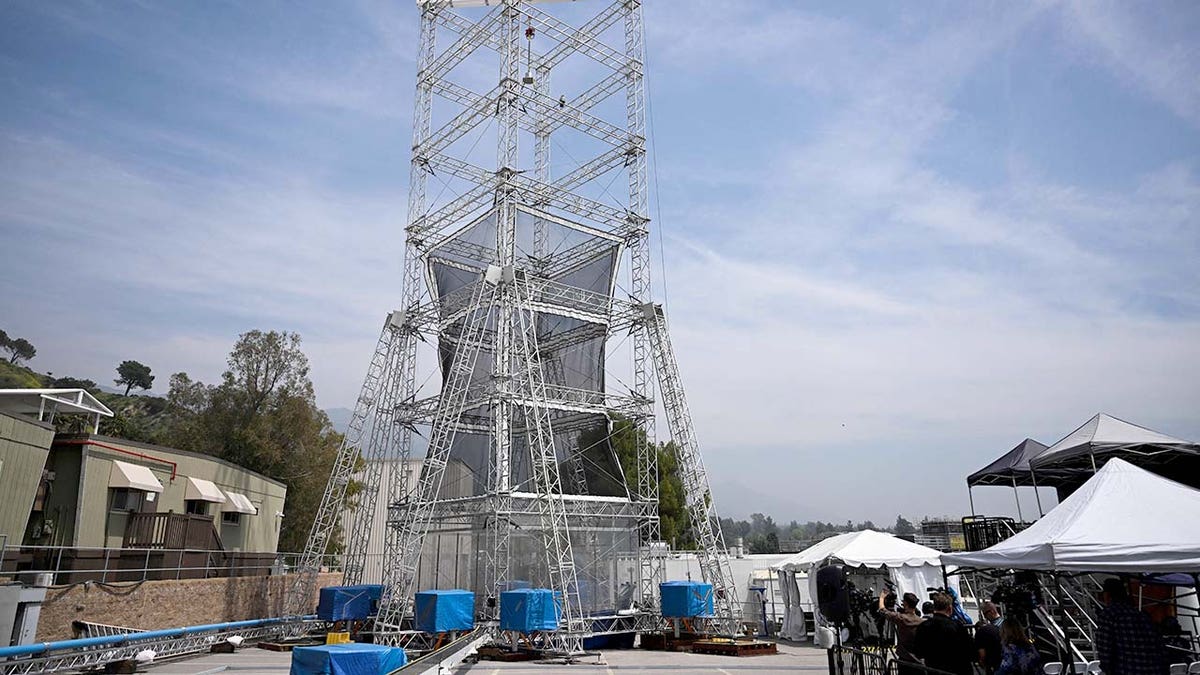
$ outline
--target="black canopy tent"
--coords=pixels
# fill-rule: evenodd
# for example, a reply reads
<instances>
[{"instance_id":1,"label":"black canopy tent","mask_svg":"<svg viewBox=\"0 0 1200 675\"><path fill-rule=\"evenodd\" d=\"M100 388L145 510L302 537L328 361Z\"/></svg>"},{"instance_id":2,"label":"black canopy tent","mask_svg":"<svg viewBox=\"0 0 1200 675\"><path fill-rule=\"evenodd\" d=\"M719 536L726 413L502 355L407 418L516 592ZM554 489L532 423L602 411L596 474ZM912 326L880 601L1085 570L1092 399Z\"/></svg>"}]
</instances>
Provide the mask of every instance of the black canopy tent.
<instances>
[{"instance_id":1,"label":"black canopy tent","mask_svg":"<svg viewBox=\"0 0 1200 675\"><path fill-rule=\"evenodd\" d=\"M1070 495L1112 457L1120 457L1138 466L1149 469L1157 474L1195 488L1200 488L1200 444L1171 436L1104 414L1100 413L1056 443L1031 459L1029 463L1030 472L1037 485L1057 487L1060 501Z\"/></svg>"},{"instance_id":2,"label":"black canopy tent","mask_svg":"<svg viewBox=\"0 0 1200 675\"><path fill-rule=\"evenodd\" d=\"M1037 497L1039 512L1041 512L1040 496L1036 493L1037 484L1030 468L1030 460L1046 450L1048 446L1030 438L1026 439L987 466L967 477L968 490L972 513L974 516L973 488L977 486L1012 486L1017 505L1018 517L1023 520L1017 490L1018 486L1033 486Z\"/></svg>"}]
</instances>

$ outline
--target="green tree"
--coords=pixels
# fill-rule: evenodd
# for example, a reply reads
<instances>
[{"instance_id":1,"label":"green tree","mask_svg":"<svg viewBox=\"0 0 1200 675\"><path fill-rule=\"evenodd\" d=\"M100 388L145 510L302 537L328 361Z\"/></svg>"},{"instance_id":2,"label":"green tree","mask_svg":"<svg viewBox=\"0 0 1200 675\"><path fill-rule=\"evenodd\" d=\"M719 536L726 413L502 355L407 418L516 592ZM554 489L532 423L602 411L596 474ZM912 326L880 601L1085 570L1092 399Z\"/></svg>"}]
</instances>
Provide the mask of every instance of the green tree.
<instances>
[{"instance_id":1,"label":"green tree","mask_svg":"<svg viewBox=\"0 0 1200 675\"><path fill-rule=\"evenodd\" d=\"M915 526L901 515L898 515L895 523L892 529L893 533L899 535L915 534L916 530Z\"/></svg>"},{"instance_id":2,"label":"green tree","mask_svg":"<svg viewBox=\"0 0 1200 675\"><path fill-rule=\"evenodd\" d=\"M70 377L54 378L50 384L55 388L84 389L93 392L98 389L97 383L88 379L82 379Z\"/></svg>"},{"instance_id":3,"label":"green tree","mask_svg":"<svg viewBox=\"0 0 1200 675\"><path fill-rule=\"evenodd\" d=\"M24 338L9 339L7 335L3 335L3 348L10 352L9 362L14 365L23 360L28 361L35 357L37 352L36 348Z\"/></svg>"},{"instance_id":4,"label":"green tree","mask_svg":"<svg viewBox=\"0 0 1200 675\"><path fill-rule=\"evenodd\" d=\"M177 447L214 455L286 483L288 490L279 544L280 551L297 551L303 549L343 437L333 429L326 414L317 407L307 359L300 348L301 340L296 333L252 331L242 334L231 351L220 385L207 385L193 380L184 373L172 374L168 399L168 427L165 440ZM340 536L330 543L330 552L340 549Z\"/></svg>"},{"instance_id":5,"label":"green tree","mask_svg":"<svg viewBox=\"0 0 1200 675\"><path fill-rule=\"evenodd\" d=\"M139 362L131 360L124 360L116 369L120 377L115 380L116 385L125 385L126 389L123 395L128 396L130 389L135 386L140 389L147 390L152 386L155 376L151 374L151 368Z\"/></svg>"},{"instance_id":6,"label":"green tree","mask_svg":"<svg viewBox=\"0 0 1200 675\"><path fill-rule=\"evenodd\" d=\"M623 478L623 482L598 470L594 476L594 484L589 484L589 489L597 494L624 495L625 483L631 491L636 492L638 480L637 448L640 442L647 442L646 432L627 418L617 415L610 423L580 437L579 448L589 466L603 466L603 455L610 452L615 456ZM674 444L658 444L657 451L659 479L659 505L660 533L663 540L676 549L695 549L695 542L684 500L683 486L678 470Z\"/></svg>"}]
</instances>

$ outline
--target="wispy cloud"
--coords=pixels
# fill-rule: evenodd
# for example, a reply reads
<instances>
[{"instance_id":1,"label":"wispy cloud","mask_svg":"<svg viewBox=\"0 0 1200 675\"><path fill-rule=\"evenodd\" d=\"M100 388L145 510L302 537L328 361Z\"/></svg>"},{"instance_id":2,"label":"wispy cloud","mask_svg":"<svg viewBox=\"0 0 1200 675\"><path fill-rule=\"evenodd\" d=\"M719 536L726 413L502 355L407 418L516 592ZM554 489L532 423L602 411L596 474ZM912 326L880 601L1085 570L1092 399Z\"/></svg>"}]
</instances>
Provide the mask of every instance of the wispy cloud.
<instances>
[{"instance_id":1,"label":"wispy cloud","mask_svg":"<svg viewBox=\"0 0 1200 675\"><path fill-rule=\"evenodd\" d=\"M1200 86L1197 82L1196 64L1200 61L1200 46L1194 38L1200 27L1200 11L1190 3L1168 3L1138 12L1132 6L1109 0L1095 2L1073 1L1066 3L1067 13L1066 22L1076 35L1097 49L1104 60L1119 72L1123 79L1131 85L1148 93L1194 126L1200 127Z\"/></svg>"},{"instance_id":2,"label":"wispy cloud","mask_svg":"<svg viewBox=\"0 0 1200 675\"><path fill-rule=\"evenodd\" d=\"M1100 409L1179 435L1200 437L1200 268L1200 136L1197 131L1195 11L1183 4L1154 9L1110 4L880 5L803 8L785 0L647 3L658 173L671 326L701 439L717 483L796 496L797 517L890 519L898 507L887 494L862 495L863 469L923 485L949 486L1029 434L1049 443ZM207 380L218 376L236 333L258 327L301 331L322 405L351 405L380 322L398 296L406 197L415 7L365 0L341 6L207 8L70 4L5 7L0 50L0 281L23 292L0 294L3 327L36 340L41 367L101 379L121 358L143 358L162 374L182 369ZM1145 111L1170 110L1154 120L1157 143L1107 146L1103 181L1058 136L1080 129L1101 138L1143 131ZM906 490L908 514L961 512L961 490ZM1060 99L1044 104L1036 87L1062 88L1133 111L1128 119ZM628 361L627 345L612 345L613 371ZM555 150L556 167L571 159Z\"/></svg>"}]
</instances>

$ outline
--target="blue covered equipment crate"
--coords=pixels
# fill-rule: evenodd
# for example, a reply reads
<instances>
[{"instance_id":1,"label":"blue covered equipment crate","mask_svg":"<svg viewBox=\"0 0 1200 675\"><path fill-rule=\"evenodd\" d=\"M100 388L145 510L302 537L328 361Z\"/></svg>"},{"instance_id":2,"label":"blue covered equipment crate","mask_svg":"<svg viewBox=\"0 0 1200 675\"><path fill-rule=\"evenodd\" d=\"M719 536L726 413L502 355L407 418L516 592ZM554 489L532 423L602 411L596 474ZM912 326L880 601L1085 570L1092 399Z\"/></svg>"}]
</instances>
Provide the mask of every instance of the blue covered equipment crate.
<instances>
[{"instance_id":1,"label":"blue covered equipment crate","mask_svg":"<svg viewBox=\"0 0 1200 675\"><path fill-rule=\"evenodd\" d=\"M347 643L293 648L290 675L385 675L407 664L406 652L401 648L370 644Z\"/></svg>"},{"instance_id":2,"label":"blue covered equipment crate","mask_svg":"<svg viewBox=\"0 0 1200 675\"><path fill-rule=\"evenodd\" d=\"M319 619L327 621L364 620L374 614L382 593L382 586L377 584L325 587L320 590L317 612Z\"/></svg>"},{"instance_id":3,"label":"blue covered equipment crate","mask_svg":"<svg viewBox=\"0 0 1200 675\"><path fill-rule=\"evenodd\" d=\"M437 633L472 630L474 626L474 611L475 597L473 592L462 590L431 590L415 593L415 626L418 631L429 633Z\"/></svg>"},{"instance_id":4,"label":"blue covered equipment crate","mask_svg":"<svg viewBox=\"0 0 1200 675\"><path fill-rule=\"evenodd\" d=\"M662 616L672 618L710 617L714 615L713 588L711 584L689 581L668 581L660 585L661 606Z\"/></svg>"},{"instance_id":5,"label":"blue covered equipment crate","mask_svg":"<svg viewBox=\"0 0 1200 675\"><path fill-rule=\"evenodd\" d=\"M510 630L528 634L533 632L557 630L560 622L560 610L555 596L562 597L549 589L518 589L502 592L500 596L500 630Z\"/></svg>"}]
</instances>

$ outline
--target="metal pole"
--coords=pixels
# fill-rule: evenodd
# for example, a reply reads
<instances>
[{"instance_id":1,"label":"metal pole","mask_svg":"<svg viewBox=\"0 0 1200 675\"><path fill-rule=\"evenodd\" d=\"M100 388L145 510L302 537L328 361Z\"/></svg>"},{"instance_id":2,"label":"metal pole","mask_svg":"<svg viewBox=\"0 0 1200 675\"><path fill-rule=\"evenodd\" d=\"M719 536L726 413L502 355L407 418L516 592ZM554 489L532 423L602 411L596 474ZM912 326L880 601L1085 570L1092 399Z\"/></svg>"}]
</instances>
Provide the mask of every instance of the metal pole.
<instances>
[{"instance_id":1,"label":"metal pole","mask_svg":"<svg viewBox=\"0 0 1200 675\"><path fill-rule=\"evenodd\" d=\"M1019 493L1017 487L1015 473L1012 477L1012 485L1014 492L1014 496L1016 503L1018 515L1018 519L1023 523L1023 517L1020 504L1019 497Z\"/></svg>"},{"instance_id":2,"label":"metal pole","mask_svg":"<svg viewBox=\"0 0 1200 675\"><path fill-rule=\"evenodd\" d=\"M971 515L974 516L976 515L976 512L973 500L973 487L969 485L968 488L969 502L970 500Z\"/></svg>"},{"instance_id":3,"label":"metal pole","mask_svg":"<svg viewBox=\"0 0 1200 675\"><path fill-rule=\"evenodd\" d=\"M1035 491L1035 495L1037 502L1039 517L1044 516L1044 512L1040 498L1040 494L1038 486L1036 480L1036 476L1035 472L1031 468L1030 472L1033 485Z\"/></svg>"}]
</instances>

